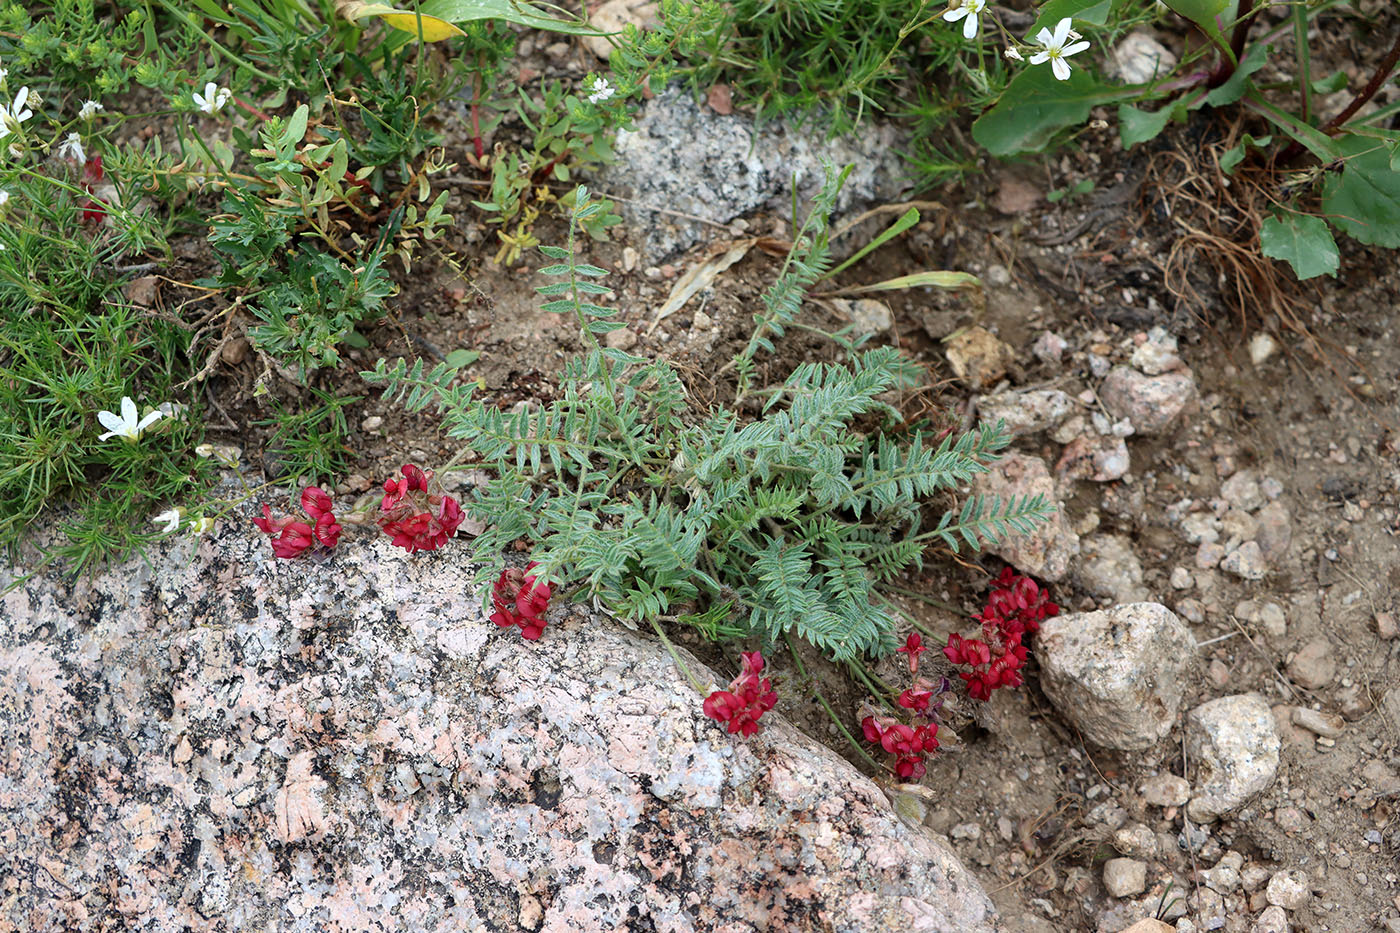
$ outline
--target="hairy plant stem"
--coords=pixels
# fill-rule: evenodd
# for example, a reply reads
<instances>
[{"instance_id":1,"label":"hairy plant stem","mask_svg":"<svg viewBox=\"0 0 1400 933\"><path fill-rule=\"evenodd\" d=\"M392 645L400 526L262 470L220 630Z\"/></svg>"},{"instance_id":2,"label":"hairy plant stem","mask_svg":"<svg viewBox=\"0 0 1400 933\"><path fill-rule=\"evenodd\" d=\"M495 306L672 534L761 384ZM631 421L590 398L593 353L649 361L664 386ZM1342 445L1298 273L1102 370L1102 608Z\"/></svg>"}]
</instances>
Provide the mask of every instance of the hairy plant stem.
<instances>
[{"instance_id":1,"label":"hairy plant stem","mask_svg":"<svg viewBox=\"0 0 1400 933\"><path fill-rule=\"evenodd\" d=\"M884 770L878 762L868 753L847 728L828 701L816 686L814 679L809 676L795 649L790 634L785 634L784 638L799 677L803 682L805 687L810 687L812 695L824 709L830 719L860 757L877 770Z\"/></svg>"},{"instance_id":2,"label":"hairy plant stem","mask_svg":"<svg viewBox=\"0 0 1400 933\"><path fill-rule=\"evenodd\" d=\"M1400 61L1400 33L1397 33L1394 42L1385 57L1378 65L1366 85L1354 95L1351 101L1322 127L1321 131L1328 135L1334 135L1367 102L1381 89ZM1295 141L1281 151L1274 164L1286 164L1301 154L1304 147L1299 142Z\"/></svg>"}]
</instances>

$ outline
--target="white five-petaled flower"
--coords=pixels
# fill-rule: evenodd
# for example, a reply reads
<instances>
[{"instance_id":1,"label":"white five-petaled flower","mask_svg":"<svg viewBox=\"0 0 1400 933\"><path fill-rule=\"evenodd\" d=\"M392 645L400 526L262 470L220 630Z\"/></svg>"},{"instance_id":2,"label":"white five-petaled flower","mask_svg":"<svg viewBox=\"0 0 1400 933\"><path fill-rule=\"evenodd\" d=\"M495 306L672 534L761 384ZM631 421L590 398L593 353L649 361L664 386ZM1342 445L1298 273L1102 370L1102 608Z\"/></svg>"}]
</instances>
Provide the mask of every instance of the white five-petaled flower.
<instances>
[{"instance_id":1,"label":"white five-petaled flower","mask_svg":"<svg viewBox=\"0 0 1400 933\"><path fill-rule=\"evenodd\" d=\"M4 103L0 101L0 139L19 129L19 124L32 117L32 111L25 106L30 96L29 88L25 86L16 94L13 104L7 107Z\"/></svg>"},{"instance_id":2,"label":"white five-petaled flower","mask_svg":"<svg viewBox=\"0 0 1400 933\"><path fill-rule=\"evenodd\" d=\"M158 410L154 410L138 420L138 410L134 400L124 396L121 401L121 415L108 411L98 411L97 417L102 426L109 430L100 436L98 440L104 440L110 437L117 436L134 443L146 428L164 415Z\"/></svg>"},{"instance_id":3,"label":"white five-petaled flower","mask_svg":"<svg viewBox=\"0 0 1400 933\"><path fill-rule=\"evenodd\" d=\"M100 102L93 100L86 100L81 106L78 114L80 119L89 120L93 118L96 114L105 110L105 108Z\"/></svg>"},{"instance_id":4,"label":"white five-petaled flower","mask_svg":"<svg viewBox=\"0 0 1400 933\"><path fill-rule=\"evenodd\" d=\"M986 0L961 0L958 6L943 12L943 20L950 22L964 21L963 34L966 39L970 40L976 37L979 27L979 15L986 6Z\"/></svg>"},{"instance_id":5,"label":"white five-petaled flower","mask_svg":"<svg viewBox=\"0 0 1400 933\"><path fill-rule=\"evenodd\" d=\"M160 530L164 533L171 533L177 531L181 523L182 517L182 511L178 507L164 511L153 518L153 524L160 526Z\"/></svg>"},{"instance_id":6,"label":"white five-petaled flower","mask_svg":"<svg viewBox=\"0 0 1400 933\"><path fill-rule=\"evenodd\" d=\"M615 95L616 91L609 83L606 78L600 76L594 79L591 92L586 99L591 103L598 103L610 99Z\"/></svg>"},{"instance_id":7,"label":"white five-petaled flower","mask_svg":"<svg viewBox=\"0 0 1400 933\"><path fill-rule=\"evenodd\" d=\"M1042 51L1036 53L1030 59L1031 64L1040 64L1050 60L1054 76L1059 80L1068 80L1072 71L1066 58L1088 48L1091 43L1082 41L1066 46L1071 37L1078 37L1071 28L1072 22L1070 18L1064 18L1059 21L1053 33L1047 28L1042 28L1035 39L1042 47Z\"/></svg>"},{"instance_id":8,"label":"white five-petaled flower","mask_svg":"<svg viewBox=\"0 0 1400 933\"><path fill-rule=\"evenodd\" d=\"M71 159L81 166L87 162L80 135L76 133L69 133L64 141L60 144L58 153L61 158Z\"/></svg>"},{"instance_id":9,"label":"white five-petaled flower","mask_svg":"<svg viewBox=\"0 0 1400 933\"><path fill-rule=\"evenodd\" d=\"M205 86L203 96L197 92L192 93L192 98L196 106L201 110L209 114L213 114L222 109L231 97L233 93L227 88L221 88L214 82L208 82Z\"/></svg>"}]
</instances>

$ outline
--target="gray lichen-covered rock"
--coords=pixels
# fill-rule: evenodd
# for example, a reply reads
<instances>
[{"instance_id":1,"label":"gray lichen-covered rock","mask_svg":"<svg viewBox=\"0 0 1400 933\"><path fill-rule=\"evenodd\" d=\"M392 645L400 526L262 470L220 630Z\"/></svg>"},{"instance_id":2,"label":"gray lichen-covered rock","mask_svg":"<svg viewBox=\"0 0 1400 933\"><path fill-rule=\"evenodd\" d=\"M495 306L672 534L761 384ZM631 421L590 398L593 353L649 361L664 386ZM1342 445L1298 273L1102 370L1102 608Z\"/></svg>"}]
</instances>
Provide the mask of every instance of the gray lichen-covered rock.
<instances>
[{"instance_id":1,"label":"gray lichen-covered rock","mask_svg":"<svg viewBox=\"0 0 1400 933\"><path fill-rule=\"evenodd\" d=\"M1096 612L1064 615L1045 620L1033 646L1042 667L1042 686L1049 700L1092 741L1105 747L1128 750L1145 749L1169 734L1182 703L1184 673L1194 661L1195 643L1188 629L1168 608L1155 603L1134 603Z\"/></svg>"},{"instance_id":2,"label":"gray lichen-covered rock","mask_svg":"<svg viewBox=\"0 0 1400 933\"><path fill-rule=\"evenodd\" d=\"M930 836L899 822L879 788L775 714L753 740L735 739L709 720L664 649L582 608L558 606L541 641L529 643L487 621L456 552L406 556L385 543L346 542L326 564L273 562L264 540L229 533L115 568L75 587L43 577L29 580L0 600L0 930L516 931L693 930L992 931L996 926L987 897L951 854Z\"/></svg>"},{"instance_id":3,"label":"gray lichen-covered rock","mask_svg":"<svg viewBox=\"0 0 1400 933\"><path fill-rule=\"evenodd\" d=\"M1001 541L988 544L987 550L1001 557L1020 571L1053 582L1062 579L1068 570L1070 561L1080 550L1080 540L1065 519L1050 472L1041 458L1011 452L991 465L988 473L975 476L972 485L974 492L989 498L998 497L1003 503L1013 497L1020 498L1042 495L1056 510L1046 521L1039 523L1031 533L1005 535Z\"/></svg>"},{"instance_id":4,"label":"gray lichen-covered rock","mask_svg":"<svg viewBox=\"0 0 1400 933\"><path fill-rule=\"evenodd\" d=\"M603 189L627 193L629 200L619 206L634 228L647 231L639 246L647 262L656 263L718 232L703 221L724 224L777 198L788 204L794 177L802 199L814 195L824 179L823 162L838 170L849 163L855 166L843 189L836 208L840 213L856 203L890 200L899 194L909 174L897 154L902 145L894 128L871 120L852 136L824 141L820 128L791 129L779 120L757 126L743 114L721 115L701 105L684 89L674 86L645 104L632 131L620 132L615 141L616 161L598 177Z\"/></svg>"},{"instance_id":5,"label":"gray lichen-covered rock","mask_svg":"<svg viewBox=\"0 0 1400 933\"><path fill-rule=\"evenodd\" d=\"M1273 783L1279 764L1280 741L1269 703L1259 694L1243 694L1219 698L1192 709L1187 715L1186 732L1188 763L1197 771L1193 783L1198 793L1186 807L1190 819L1202 822L1209 821L1236 810L1267 789Z\"/></svg>"}]
</instances>

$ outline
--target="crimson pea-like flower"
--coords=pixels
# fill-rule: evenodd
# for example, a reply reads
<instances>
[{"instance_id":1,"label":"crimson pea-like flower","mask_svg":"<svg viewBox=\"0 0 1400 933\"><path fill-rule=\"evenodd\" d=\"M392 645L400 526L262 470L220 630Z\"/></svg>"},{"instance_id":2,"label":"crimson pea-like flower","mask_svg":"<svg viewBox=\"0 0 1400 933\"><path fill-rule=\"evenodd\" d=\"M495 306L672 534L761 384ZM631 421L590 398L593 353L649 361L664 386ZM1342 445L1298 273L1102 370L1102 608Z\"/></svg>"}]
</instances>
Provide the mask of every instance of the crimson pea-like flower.
<instances>
[{"instance_id":1,"label":"crimson pea-like flower","mask_svg":"<svg viewBox=\"0 0 1400 933\"><path fill-rule=\"evenodd\" d=\"M760 677L765 665L761 652L741 652L741 670L726 690L715 690L705 699L702 708L707 717L728 725L728 732L749 737L758 731L760 718L776 705L777 697L769 679Z\"/></svg>"},{"instance_id":2,"label":"crimson pea-like flower","mask_svg":"<svg viewBox=\"0 0 1400 933\"><path fill-rule=\"evenodd\" d=\"M490 619L501 628L517 626L521 629L522 638L534 641L540 637L547 623L544 617L552 594L550 585L529 572L538 565L532 562L523 570L514 567L504 570L494 585L492 593L493 612Z\"/></svg>"},{"instance_id":3,"label":"crimson pea-like flower","mask_svg":"<svg viewBox=\"0 0 1400 933\"><path fill-rule=\"evenodd\" d=\"M302 493L300 503L311 522L299 521L290 516L273 517L270 506L263 504L262 517L252 519L255 526L272 537L272 547L275 556L282 559L296 559L319 547L328 550L336 546L342 530L333 513L331 497L318 487L307 487Z\"/></svg>"},{"instance_id":4,"label":"crimson pea-like flower","mask_svg":"<svg viewBox=\"0 0 1400 933\"><path fill-rule=\"evenodd\" d=\"M921 635L916 632L909 635L904 646L897 649L898 653L904 653L908 655L909 670L911 674L917 673L919 662L919 655L928 650L928 647L923 645Z\"/></svg>"},{"instance_id":5,"label":"crimson pea-like flower","mask_svg":"<svg viewBox=\"0 0 1400 933\"><path fill-rule=\"evenodd\" d=\"M986 701L997 688L1019 686L1025 681L1021 672L1027 657L1026 637L1038 632L1042 619L1059 614L1059 608L1035 581L1007 567L999 576L982 612L974 618L981 624L983 639L965 638L956 633L950 635L944 653L951 663L970 668L957 674L965 681L970 698Z\"/></svg>"},{"instance_id":6,"label":"crimson pea-like flower","mask_svg":"<svg viewBox=\"0 0 1400 933\"><path fill-rule=\"evenodd\" d=\"M429 486L434 474L411 464L401 467L402 479L387 479L383 485L384 493L376 522L391 539L394 545L410 551L435 550L446 544L447 540L455 535L465 516L456 500L444 494L431 492Z\"/></svg>"}]
</instances>

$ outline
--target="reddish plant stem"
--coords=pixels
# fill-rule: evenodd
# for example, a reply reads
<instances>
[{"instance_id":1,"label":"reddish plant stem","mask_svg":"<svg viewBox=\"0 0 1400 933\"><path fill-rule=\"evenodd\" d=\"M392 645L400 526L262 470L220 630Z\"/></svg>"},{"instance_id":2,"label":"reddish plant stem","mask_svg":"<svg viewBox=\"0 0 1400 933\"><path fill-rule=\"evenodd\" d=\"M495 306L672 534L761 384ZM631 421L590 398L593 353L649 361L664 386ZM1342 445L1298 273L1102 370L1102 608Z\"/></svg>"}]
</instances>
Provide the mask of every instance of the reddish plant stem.
<instances>
[{"instance_id":1,"label":"reddish plant stem","mask_svg":"<svg viewBox=\"0 0 1400 933\"><path fill-rule=\"evenodd\" d=\"M1211 75L1207 86L1211 88L1218 87L1230 78L1237 69L1243 53L1250 25L1255 13L1255 0L1244 0L1241 13L1235 24L1232 34L1229 48L1234 60L1229 58L1223 59Z\"/></svg>"},{"instance_id":2,"label":"reddish plant stem","mask_svg":"<svg viewBox=\"0 0 1400 933\"><path fill-rule=\"evenodd\" d=\"M1400 33L1398 33L1393 44L1386 56L1376 68L1367 84L1354 95L1353 99L1320 129L1327 135L1333 135L1368 101L1380 90L1400 60ZM1295 141L1281 151L1276 161L1280 164L1285 164L1302 153L1303 146Z\"/></svg>"},{"instance_id":3,"label":"reddish plant stem","mask_svg":"<svg viewBox=\"0 0 1400 933\"><path fill-rule=\"evenodd\" d=\"M484 156L484 142L480 133L479 122L481 87L482 81L479 73L474 84L474 93L471 105L471 121L473 137L473 143L475 155L479 162Z\"/></svg>"}]
</instances>

